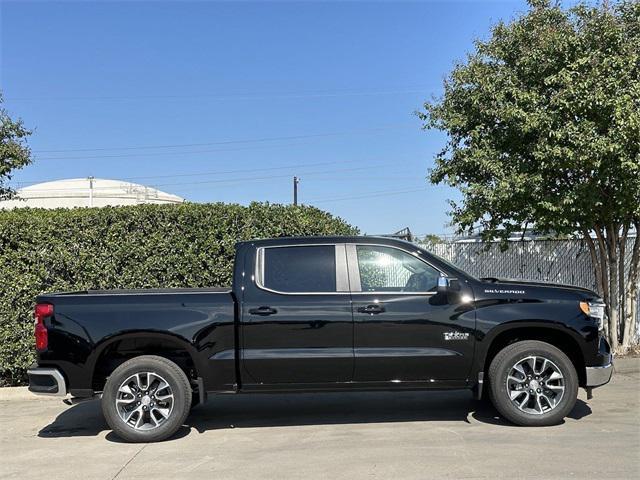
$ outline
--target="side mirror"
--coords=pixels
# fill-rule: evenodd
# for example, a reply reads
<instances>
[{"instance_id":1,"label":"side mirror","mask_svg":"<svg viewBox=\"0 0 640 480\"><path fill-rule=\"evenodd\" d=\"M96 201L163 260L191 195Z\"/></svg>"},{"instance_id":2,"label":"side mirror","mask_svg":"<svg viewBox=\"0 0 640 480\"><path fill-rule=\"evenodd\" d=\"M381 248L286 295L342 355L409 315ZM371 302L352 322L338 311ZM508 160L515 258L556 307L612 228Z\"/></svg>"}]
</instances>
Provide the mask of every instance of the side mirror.
<instances>
[{"instance_id":1,"label":"side mirror","mask_svg":"<svg viewBox=\"0 0 640 480\"><path fill-rule=\"evenodd\" d=\"M448 291L449 287L449 279L446 277L442 276L438 278L437 288L437 292L440 293L445 293Z\"/></svg>"},{"instance_id":2,"label":"side mirror","mask_svg":"<svg viewBox=\"0 0 640 480\"><path fill-rule=\"evenodd\" d=\"M438 278L437 291L439 293L447 293L453 291L460 291L460 284L457 278L451 278L442 276Z\"/></svg>"}]
</instances>

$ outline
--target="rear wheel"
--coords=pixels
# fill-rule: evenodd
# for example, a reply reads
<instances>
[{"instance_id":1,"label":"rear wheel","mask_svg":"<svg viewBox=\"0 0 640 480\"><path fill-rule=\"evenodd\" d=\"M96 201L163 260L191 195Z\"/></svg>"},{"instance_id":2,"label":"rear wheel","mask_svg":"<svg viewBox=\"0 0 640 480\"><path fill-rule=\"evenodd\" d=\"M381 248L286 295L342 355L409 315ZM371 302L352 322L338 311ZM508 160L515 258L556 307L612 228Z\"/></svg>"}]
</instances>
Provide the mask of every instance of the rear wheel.
<instances>
[{"instance_id":1,"label":"rear wheel","mask_svg":"<svg viewBox=\"0 0 640 480\"><path fill-rule=\"evenodd\" d=\"M163 440L173 435L184 422L189 412L192 402L192 391L186 374L174 363L162 357L154 356L140 356L126 362L115 369L106 382L102 398L102 410L108 424L119 437L130 442L154 442Z\"/></svg>"},{"instance_id":2,"label":"rear wheel","mask_svg":"<svg viewBox=\"0 0 640 480\"><path fill-rule=\"evenodd\" d=\"M544 426L558 424L573 408L577 399L578 379L574 365L564 353L552 345L539 341L522 341L510 345L501 350L492 361L489 371L491 400L500 414L515 424L525 426Z\"/></svg>"}]
</instances>

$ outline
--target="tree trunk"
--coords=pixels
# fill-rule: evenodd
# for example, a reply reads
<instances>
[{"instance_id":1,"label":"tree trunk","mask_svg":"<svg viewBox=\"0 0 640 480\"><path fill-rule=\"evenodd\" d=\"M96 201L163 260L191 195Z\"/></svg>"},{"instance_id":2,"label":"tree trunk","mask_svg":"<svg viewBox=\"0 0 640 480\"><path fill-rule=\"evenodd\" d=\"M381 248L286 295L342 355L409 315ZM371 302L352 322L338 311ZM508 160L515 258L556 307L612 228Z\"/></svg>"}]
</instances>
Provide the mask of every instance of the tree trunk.
<instances>
[{"instance_id":1,"label":"tree trunk","mask_svg":"<svg viewBox=\"0 0 640 480\"><path fill-rule=\"evenodd\" d=\"M590 255L596 281L596 288L598 294L605 298L605 291L604 280L602 270L602 265L598 257L595 244L593 239L591 236L589 231L583 228L583 237L588 247Z\"/></svg>"},{"instance_id":2,"label":"tree trunk","mask_svg":"<svg viewBox=\"0 0 640 480\"><path fill-rule=\"evenodd\" d=\"M607 306L608 322L604 325L606 334L614 352L624 354L634 344L638 319L637 303L640 292L640 239L638 235L640 228L640 221L633 221L636 233L629 261L627 260L628 234L631 229L631 223L623 224L611 224L604 226L598 226L594 229L596 236L596 241L583 231L594 267L594 272L599 291Z\"/></svg>"},{"instance_id":3,"label":"tree trunk","mask_svg":"<svg viewBox=\"0 0 640 480\"><path fill-rule=\"evenodd\" d=\"M602 276L603 299L607 307L609 322L605 323L604 326L605 333L609 339L610 342L613 346L613 338L617 336L617 324L611 322L611 316L613 311L611 299L610 285L609 254L609 250L606 248L604 232L602 227L596 225L594 231L596 235L598 250L598 260L600 264L600 269Z\"/></svg>"},{"instance_id":4,"label":"tree trunk","mask_svg":"<svg viewBox=\"0 0 640 480\"><path fill-rule=\"evenodd\" d=\"M624 327L622 349L625 353L631 347L635 339L635 327L638 321L637 314L638 291L637 284L626 290L625 298L626 306L625 310Z\"/></svg>"},{"instance_id":5,"label":"tree trunk","mask_svg":"<svg viewBox=\"0 0 640 480\"><path fill-rule=\"evenodd\" d=\"M626 352L635 340L636 329L638 322L638 312L637 312L640 276L640 220L633 223L636 231L636 236L631 255L631 259L626 280L625 293L625 311L622 349Z\"/></svg>"},{"instance_id":6,"label":"tree trunk","mask_svg":"<svg viewBox=\"0 0 640 480\"><path fill-rule=\"evenodd\" d=\"M624 336L626 316L628 310L627 305L627 297L628 285L626 281L626 257L627 235L631 225L629 221L622 226L623 233L618 241L619 245L618 264L619 305L620 332L622 336L621 342L624 342Z\"/></svg>"},{"instance_id":7,"label":"tree trunk","mask_svg":"<svg viewBox=\"0 0 640 480\"><path fill-rule=\"evenodd\" d=\"M604 236L600 226L596 225L595 231L598 248L598 260L600 272L602 276L602 298L610 311L611 309L611 303L609 300L609 265L607 251L604 242ZM609 323L608 322L604 324L604 332L607 338L611 338L611 331L609 327Z\"/></svg>"},{"instance_id":8,"label":"tree trunk","mask_svg":"<svg viewBox=\"0 0 640 480\"><path fill-rule=\"evenodd\" d=\"M609 272L609 292L610 296L609 301L610 305L609 318L609 334L611 346L614 351L618 351L619 339L620 303L620 291L618 267L618 244L617 240L618 236L614 225L607 225L605 241Z\"/></svg>"}]
</instances>

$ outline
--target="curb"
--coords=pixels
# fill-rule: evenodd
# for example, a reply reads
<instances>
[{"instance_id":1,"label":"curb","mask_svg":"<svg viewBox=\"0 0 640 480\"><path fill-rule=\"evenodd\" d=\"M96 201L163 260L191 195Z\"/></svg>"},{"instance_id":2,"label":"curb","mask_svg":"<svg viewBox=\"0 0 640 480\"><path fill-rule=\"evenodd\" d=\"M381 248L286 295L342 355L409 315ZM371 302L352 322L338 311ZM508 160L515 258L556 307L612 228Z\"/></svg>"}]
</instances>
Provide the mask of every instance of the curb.
<instances>
[{"instance_id":1,"label":"curb","mask_svg":"<svg viewBox=\"0 0 640 480\"><path fill-rule=\"evenodd\" d=\"M623 374L636 373L640 372L640 357L627 357L615 358L615 356L613 360L614 366L614 375L617 373Z\"/></svg>"},{"instance_id":2,"label":"curb","mask_svg":"<svg viewBox=\"0 0 640 480\"><path fill-rule=\"evenodd\" d=\"M53 397L37 396L28 391L28 387L2 387L0 390L0 401L29 400L56 399L61 399L61 397Z\"/></svg>"}]
</instances>

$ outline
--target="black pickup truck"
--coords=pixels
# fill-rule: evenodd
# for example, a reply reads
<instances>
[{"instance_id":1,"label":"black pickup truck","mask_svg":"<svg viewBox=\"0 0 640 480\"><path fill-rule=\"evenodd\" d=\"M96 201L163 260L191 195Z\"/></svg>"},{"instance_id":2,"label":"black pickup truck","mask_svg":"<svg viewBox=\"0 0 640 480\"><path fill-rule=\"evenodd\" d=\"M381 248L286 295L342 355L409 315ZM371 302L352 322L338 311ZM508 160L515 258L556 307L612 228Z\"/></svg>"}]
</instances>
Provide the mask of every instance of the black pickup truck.
<instances>
[{"instance_id":1,"label":"black pickup truck","mask_svg":"<svg viewBox=\"0 0 640 480\"><path fill-rule=\"evenodd\" d=\"M249 241L237 244L232 288L153 290L88 291L40 295L35 308L37 363L28 373L32 393L89 398L101 393L102 410L110 427L127 441L159 441L172 435L184 422L193 404L205 401L208 394L275 392L433 389L471 389L479 399L488 396L502 416L519 425L548 425L560 422L575 406L578 386L590 389L608 383L612 373L612 354L602 331L605 309L600 298L592 291L575 287L490 278L478 279L411 243L387 238L363 237L309 237Z\"/></svg>"}]
</instances>

